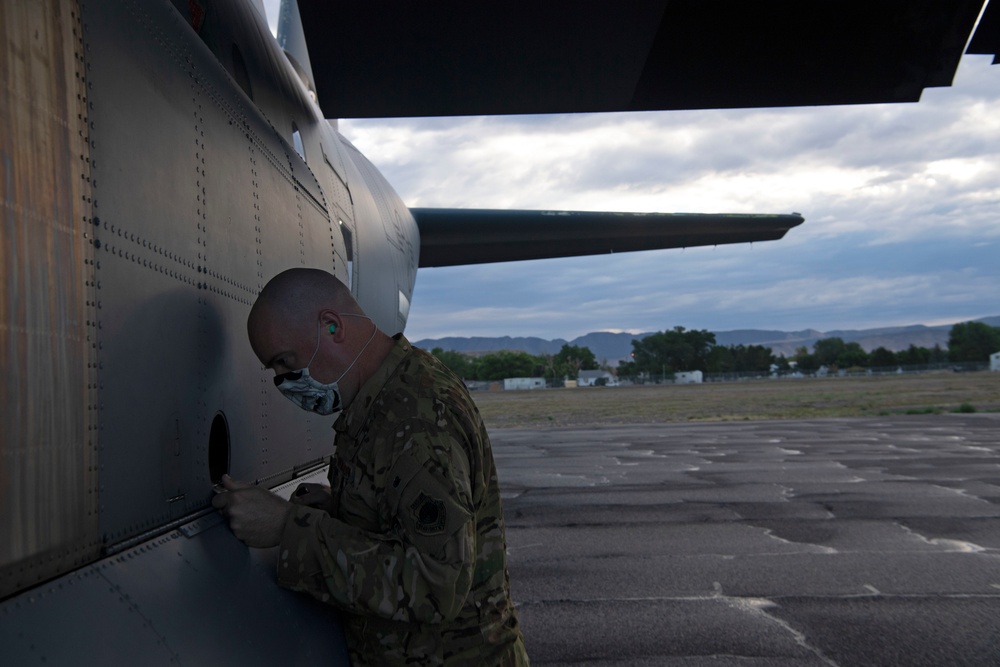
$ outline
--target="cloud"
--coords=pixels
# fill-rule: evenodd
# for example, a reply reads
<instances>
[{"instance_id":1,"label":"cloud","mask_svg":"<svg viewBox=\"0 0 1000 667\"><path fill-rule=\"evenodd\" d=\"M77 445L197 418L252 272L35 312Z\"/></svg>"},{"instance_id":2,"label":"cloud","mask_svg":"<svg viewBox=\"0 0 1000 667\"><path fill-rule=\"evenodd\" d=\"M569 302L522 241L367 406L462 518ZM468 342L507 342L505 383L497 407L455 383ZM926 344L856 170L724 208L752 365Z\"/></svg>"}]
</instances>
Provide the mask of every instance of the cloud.
<instances>
[{"instance_id":1,"label":"cloud","mask_svg":"<svg viewBox=\"0 0 1000 667\"><path fill-rule=\"evenodd\" d=\"M952 88L928 89L918 104L818 108L342 121L341 129L385 174L411 206L644 211L736 212L802 212L808 221L779 242L740 246L664 251L419 271L408 334L416 338L452 335L533 335L568 338L598 329L661 330L678 324L694 328L846 328L960 319L1000 313L996 252L1000 244L1000 73L984 57L965 57Z\"/></svg>"},{"instance_id":2,"label":"cloud","mask_svg":"<svg viewBox=\"0 0 1000 667\"><path fill-rule=\"evenodd\" d=\"M910 324L952 318L956 321L1000 313L996 292L1000 271L993 267L997 246L945 238L935 241L873 246L835 239L816 252L807 246L791 250L781 243L666 251L428 270L419 273L411 326L416 338L455 335L515 335L571 338L594 330L623 329L638 331L662 330L677 325L718 331L742 328L785 329L836 329Z\"/></svg>"},{"instance_id":3,"label":"cloud","mask_svg":"<svg viewBox=\"0 0 1000 667\"><path fill-rule=\"evenodd\" d=\"M741 328L830 330L920 323L938 324L1000 314L1000 127L1000 68L991 67L989 56L964 57L952 87L927 89L918 104L640 113L404 119L343 120L340 130L374 162L410 206L690 212L802 212L808 221L779 242L419 270L407 332L412 339L458 335L516 335L571 339L594 330L654 331L681 326L719 331ZM272 31L276 30L279 0L264 0Z\"/></svg>"}]
</instances>

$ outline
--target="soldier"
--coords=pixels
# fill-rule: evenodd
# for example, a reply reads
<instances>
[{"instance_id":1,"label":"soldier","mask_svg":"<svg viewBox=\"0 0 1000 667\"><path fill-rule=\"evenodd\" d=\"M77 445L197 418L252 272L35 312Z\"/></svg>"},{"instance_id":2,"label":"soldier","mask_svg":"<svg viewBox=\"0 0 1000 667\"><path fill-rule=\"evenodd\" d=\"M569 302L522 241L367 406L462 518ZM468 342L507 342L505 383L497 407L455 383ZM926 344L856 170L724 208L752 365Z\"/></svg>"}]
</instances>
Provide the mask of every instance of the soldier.
<instances>
[{"instance_id":1,"label":"soldier","mask_svg":"<svg viewBox=\"0 0 1000 667\"><path fill-rule=\"evenodd\" d=\"M293 269L277 275L264 288L252 309L247 323L251 347L265 366L274 370L277 389L302 408L322 414L340 413L335 423L336 449L329 471L330 486L303 484L289 502L259 487L225 477L213 504L226 516L235 535L253 548L279 545L278 578L280 585L307 593L340 609L353 665L528 665L509 589L504 526L496 471L488 435L464 383L428 353L411 346L401 333L391 337L376 328L341 282L323 270Z\"/></svg>"}]
</instances>

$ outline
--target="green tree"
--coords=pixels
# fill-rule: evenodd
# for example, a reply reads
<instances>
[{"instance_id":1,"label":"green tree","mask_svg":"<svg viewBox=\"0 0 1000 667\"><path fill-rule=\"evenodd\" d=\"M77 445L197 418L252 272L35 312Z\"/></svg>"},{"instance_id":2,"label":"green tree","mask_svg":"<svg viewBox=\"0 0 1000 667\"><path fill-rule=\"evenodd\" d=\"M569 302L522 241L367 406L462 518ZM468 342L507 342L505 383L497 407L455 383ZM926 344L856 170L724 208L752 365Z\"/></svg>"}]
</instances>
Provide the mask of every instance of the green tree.
<instances>
[{"instance_id":1,"label":"green tree","mask_svg":"<svg viewBox=\"0 0 1000 667\"><path fill-rule=\"evenodd\" d=\"M619 377L636 377L639 373L636 363L632 360L624 361L618 364L617 373ZM634 351L631 358L634 358Z\"/></svg>"},{"instance_id":2,"label":"green tree","mask_svg":"<svg viewBox=\"0 0 1000 667\"><path fill-rule=\"evenodd\" d=\"M758 345L745 345L741 344L726 347L720 346L713 346L706 357L707 372L768 372L774 359L771 349Z\"/></svg>"},{"instance_id":3,"label":"green tree","mask_svg":"<svg viewBox=\"0 0 1000 667\"><path fill-rule=\"evenodd\" d=\"M577 378L580 370L597 370L598 366L595 355L589 348L564 344L559 352L552 359L552 377L562 377Z\"/></svg>"},{"instance_id":4,"label":"green tree","mask_svg":"<svg viewBox=\"0 0 1000 667\"><path fill-rule=\"evenodd\" d=\"M929 363L943 363L948 361L948 351L941 348L940 344L936 344L929 352Z\"/></svg>"},{"instance_id":5,"label":"green tree","mask_svg":"<svg viewBox=\"0 0 1000 667\"><path fill-rule=\"evenodd\" d=\"M828 367L836 365L838 357L845 351L846 345L842 338L836 337L832 337L816 341L813 346L814 352L818 366L826 366Z\"/></svg>"},{"instance_id":6,"label":"green tree","mask_svg":"<svg viewBox=\"0 0 1000 667\"><path fill-rule=\"evenodd\" d=\"M474 379L474 362L470 356L456 351L448 350L444 350L439 347L431 349L431 354L436 357L458 376L464 379Z\"/></svg>"},{"instance_id":7,"label":"green tree","mask_svg":"<svg viewBox=\"0 0 1000 667\"><path fill-rule=\"evenodd\" d=\"M728 373L735 372L736 368L736 361L731 347L718 346L714 346L709 352L706 360L708 373Z\"/></svg>"},{"instance_id":8,"label":"green tree","mask_svg":"<svg viewBox=\"0 0 1000 667\"><path fill-rule=\"evenodd\" d=\"M774 363L779 371L788 371L791 367L789 359L786 358L784 354L774 358Z\"/></svg>"},{"instance_id":9,"label":"green tree","mask_svg":"<svg viewBox=\"0 0 1000 667\"><path fill-rule=\"evenodd\" d=\"M885 368L897 365L897 355L883 346L880 346L871 352L869 356L869 363L872 368Z\"/></svg>"},{"instance_id":10,"label":"green tree","mask_svg":"<svg viewBox=\"0 0 1000 667\"><path fill-rule=\"evenodd\" d=\"M793 357L797 368L802 371L814 371L818 369L820 365L815 354L810 354L807 347L803 346L796 348L796 353Z\"/></svg>"},{"instance_id":11,"label":"green tree","mask_svg":"<svg viewBox=\"0 0 1000 667\"><path fill-rule=\"evenodd\" d=\"M555 379L563 376L557 374L555 356L549 353L545 353L537 357L542 369L542 376L547 379Z\"/></svg>"},{"instance_id":12,"label":"green tree","mask_svg":"<svg viewBox=\"0 0 1000 667\"><path fill-rule=\"evenodd\" d=\"M988 361L991 354L1000 350L1000 328L990 326L983 323L971 321L954 325L950 331L948 344L949 354L949 360L953 362L983 362Z\"/></svg>"},{"instance_id":13,"label":"green tree","mask_svg":"<svg viewBox=\"0 0 1000 667\"><path fill-rule=\"evenodd\" d=\"M897 353L897 360L899 364L906 366L912 366L925 365L930 363L931 351L926 348L910 344L908 348Z\"/></svg>"},{"instance_id":14,"label":"green tree","mask_svg":"<svg viewBox=\"0 0 1000 667\"><path fill-rule=\"evenodd\" d=\"M687 330L681 326L677 326L673 330L652 334L641 340L632 340L634 362L637 371L658 375L665 373L669 374L678 371L707 370L708 355L715 342L715 335L707 330Z\"/></svg>"},{"instance_id":15,"label":"green tree","mask_svg":"<svg viewBox=\"0 0 1000 667\"><path fill-rule=\"evenodd\" d=\"M774 359L771 349L760 345L754 345L744 346L743 344L731 347L735 363L735 370L738 372L765 372L769 371Z\"/></svg>"},{"instance_id":16,"label":"green tree","mask_svg":"<svg viewBox=\"0 0 1000 667\"><path fill-rule=\"evenodd\" d=\"M533 377L542 375L542 362L539 358L522 351L503 350L495 353L485 355L479 359L477 366L477 378L486 381L495 381L517 377Z\"/></svg>"},{"instance_id":17,"label":"green tree","mask_svg":"<svg viewBox=\"0 0 1000 667\"><path fill-rule=\"evenodd\" d=\"M836 359L836 365L840 368L863 367L868 366L869 362L869 354L856 342L850 342L845 344L843 349Z\"/></svg>"},{"instance_id":18,"label":"green tree","mask_svg":"<svg viewBox=\"0 0 1000 667\"><path fill-rule=\"evenodd\" d=\"M687 368L678 366L678 370L685 371L700 370L705 371L707 355L716 342L715 334L707 330L691 330L685 331L683 327L675 327L675 331L681 335L687 343L694 351L693 357Z\"/></svg>"}]
</instances>

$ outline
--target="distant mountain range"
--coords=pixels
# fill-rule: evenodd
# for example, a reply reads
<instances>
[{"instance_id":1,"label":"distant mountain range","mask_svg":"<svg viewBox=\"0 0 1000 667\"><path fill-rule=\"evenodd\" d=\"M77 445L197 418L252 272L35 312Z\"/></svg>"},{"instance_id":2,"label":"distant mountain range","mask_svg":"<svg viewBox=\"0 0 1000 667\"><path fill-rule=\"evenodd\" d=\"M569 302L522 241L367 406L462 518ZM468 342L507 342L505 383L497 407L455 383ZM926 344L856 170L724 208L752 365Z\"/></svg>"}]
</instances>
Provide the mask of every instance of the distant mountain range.
<instances>
[{"instance_id":1,"label":"distant mountain range","mask_svg":"<svg viewBox=\"0 0 1000 667\"><path fill-rule=\"evenodd\" d=\"M824 332L812 329L792 332L761 330L755 329L714 332L718 345L759 345L771 348L775 355L793 356L798 347L804 346L810 349L817 340L834 337L842 338L846 342L856 342L869 352L881 346L892 351L906 350L910 345L932 348L936 345L946 348L952 324L936 326L915 325L857 330L836 330ZM558 353L564 344L590 348L598 361L613 364L628 358L632 350L631 340L644 338L654 332L635 334L603 332L593 332L569 341L562 339L549 340L533 337L451 337L413 341L416 346L429 350L435 348L473 354L482 354L504 350L524 351L534 355ZM991 326L1000 327L1000 315L976 320Z\"/></svg>"}]
</instances>

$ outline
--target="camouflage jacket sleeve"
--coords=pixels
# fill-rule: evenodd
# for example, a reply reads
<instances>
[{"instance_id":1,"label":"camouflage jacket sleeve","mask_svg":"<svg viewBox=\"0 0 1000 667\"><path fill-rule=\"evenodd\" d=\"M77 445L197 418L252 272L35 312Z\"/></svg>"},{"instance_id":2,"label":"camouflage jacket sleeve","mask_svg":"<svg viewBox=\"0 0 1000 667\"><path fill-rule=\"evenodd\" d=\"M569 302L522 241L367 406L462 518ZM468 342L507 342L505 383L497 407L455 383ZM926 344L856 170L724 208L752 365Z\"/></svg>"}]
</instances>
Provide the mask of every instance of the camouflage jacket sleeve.
<instances>
[{"instance_id":1,"label":"camouflage jacket sleeve","mask_svg":"<svg viewBox=\"0 0 1000 667\"><path fill-rule=\"evenodd\" d=\"M396 621L436 624L452 619L461 610L471 586L474 563L475 535L469 464L463 449L448 432L411 423L393 428L397 444L388 450L395 452L386 465L378 511L381 531L370 531L343 522L318 509L297 507L286 523L280 547L278 575L280 585L307 593L352 613L374 615Z\"/></svg>"}]
</instances>

